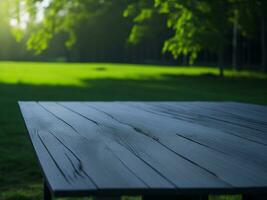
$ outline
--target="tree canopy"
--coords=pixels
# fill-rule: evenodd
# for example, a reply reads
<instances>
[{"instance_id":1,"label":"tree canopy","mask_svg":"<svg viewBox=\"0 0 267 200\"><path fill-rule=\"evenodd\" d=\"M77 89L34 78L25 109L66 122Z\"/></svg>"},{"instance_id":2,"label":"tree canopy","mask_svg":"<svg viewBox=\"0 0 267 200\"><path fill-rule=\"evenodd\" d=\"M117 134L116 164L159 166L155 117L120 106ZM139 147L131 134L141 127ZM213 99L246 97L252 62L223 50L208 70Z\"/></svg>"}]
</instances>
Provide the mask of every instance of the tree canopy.
<instances>
[{"instance_id":1,"label":"tree canopy","mask_svg":"<svg viewBox=\"0 0 267 200\"><path fill-rule=\"evenodd\" d=\"M236 59L236 49L242 45L237 44L242 40L247 49L247 55L250 50L250 43L261 46L262 65L266 65L266 49L266 23L267 3L263 0L217 0L215 1L205 0L118 0L114 1L110 0L9 0L5 1L1 1L0 6L4 12L0 12L1 18L0 23L8 25L9 21L12 26L12 32L18 40L26 41L28 50L33 50L36 54L40 54L51 46L51 42L59 35L64 43L66 52L71 51L72 46L78 46L80 53L89 46L101 46L114 52L114 44L117 43L121 48L127 44L137 45L141 42L144 46L144 40L150 40L149 45L155 43L157 37L159 41L157 46L162 46L162 53L171 53L174 59L179 59L184 56L188 58L190 65L206 50L222 60L226 51L232 48L233 55L231 55L232 59ZM91 54L96 54L97 49L91 50ZM121 38L129 38L125 40ZM248 55L245 57L252 57Z\"/></svg>"}]
</instances>

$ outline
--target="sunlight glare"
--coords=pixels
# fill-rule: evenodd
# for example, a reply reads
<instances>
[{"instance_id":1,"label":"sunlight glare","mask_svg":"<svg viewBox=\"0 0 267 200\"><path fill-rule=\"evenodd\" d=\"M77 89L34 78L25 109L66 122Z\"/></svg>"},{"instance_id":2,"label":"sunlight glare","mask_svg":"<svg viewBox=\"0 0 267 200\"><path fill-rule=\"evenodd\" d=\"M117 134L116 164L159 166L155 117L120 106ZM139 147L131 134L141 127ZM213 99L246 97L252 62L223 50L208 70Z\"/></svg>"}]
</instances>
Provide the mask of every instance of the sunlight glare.
<instances>
[{"instance_id":1,"label":"sunlight glare","mask_svg":"<svg viewBox=\"0 0 267 200\"><path fill-rule=\"evenodd\" d=\"M18 18L14 18L10 19L10 26L17 28L24 29L28 28L27 27L28 21L29 23L30 16L28 12L26 10L26 3L25 1L21 1L19 5L20 7L19 13L19 17Z\"/></svg>"},{"instance_id":2,"label":"sunlight glare","mask_svg":"<svg viewBox=\"0 0 267 200\"><path fill-rule=\"evenodd\" d=\"M10 26L14 27L15 28L26 29L27 27L27 25L30 19L30 15L26 10L26 3L25 1L21 1L20 4L20 10L19 19L14 18L10 19ZM51 1L52 0L42 0L44 1L40 1L36 2L37 13L36 14L35 22L38 23L42 22L42 21L44 17L44 13L46 8L50 5Z\"/></svg>"},{"instance_id":3,"label":"sunlight glare","mask_svg":"<svg viewBox=\"0 0 267 200\"><path fill-rule=\"evenodd\" d=\"M44 0L36 3L37 11L36 18L36 22L39 23L43 20L44 16L44 12L46 8L50 5L51 1L52 0Z\"/></svg>"}]
</instances>

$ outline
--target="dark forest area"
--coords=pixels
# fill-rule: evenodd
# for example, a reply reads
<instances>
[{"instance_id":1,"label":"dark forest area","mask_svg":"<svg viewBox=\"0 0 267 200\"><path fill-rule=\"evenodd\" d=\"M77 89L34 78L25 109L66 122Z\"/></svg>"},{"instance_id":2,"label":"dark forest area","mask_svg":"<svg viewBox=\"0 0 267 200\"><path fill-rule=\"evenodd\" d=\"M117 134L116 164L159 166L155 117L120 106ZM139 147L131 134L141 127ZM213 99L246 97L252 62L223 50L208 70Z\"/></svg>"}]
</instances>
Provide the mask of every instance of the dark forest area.
<instances>
[{"instance_id":1,"label":"dark forest area","mask_svg":"<svg viewBox=\"0 0 267 200\"><path fill-rule=\"evenodd\" d=\"M107 1L71 1L67 4L51 1L43 15L46 22L32 23L28 21L24 22L28 24L26 28L10 23L26 9L27 3L18 5L19 11L8 13L9 17L3 17L1 21L0 38L0 60L33 61L56 61L79 62L110 62L164 64L177 65L188 65L192 64L213 66L220 65L237 69L245 69L266 70L266 2L261 0L249 0L209 1L205 0L199 1L175 1L171 0L159 1L135 1L127 0ZM79 8L88 6L92 10L78 10ZM57 30L49 30L52 21ZM81 16L72 17L77 11ZM52 11L57 12L52 17ZM63 18L57 20L52 18ZM46 36L48 31L50 35Z\"/></svg>"}]
</instances>

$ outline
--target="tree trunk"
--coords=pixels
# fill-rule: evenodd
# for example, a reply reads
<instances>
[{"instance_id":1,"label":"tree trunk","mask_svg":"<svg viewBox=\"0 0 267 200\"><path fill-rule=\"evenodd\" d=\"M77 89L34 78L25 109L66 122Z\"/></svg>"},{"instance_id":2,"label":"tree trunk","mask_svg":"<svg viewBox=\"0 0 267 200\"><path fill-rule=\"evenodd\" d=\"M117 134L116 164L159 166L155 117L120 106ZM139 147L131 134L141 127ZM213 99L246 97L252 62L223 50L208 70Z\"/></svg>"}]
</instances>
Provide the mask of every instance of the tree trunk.
<instances>
[{"instance_id":1,"label":"tree trunk","mask_svg":"<svg viewBox=\"0 0 267 200\"><path fill-rule=\"evenodd\" d=\"M187 59L188 61L187 55L184 55L183 53L182 58L182 64L183 66L187 66L188 64Z\"/></svg>"},{"instance_id":2,"label":"tree trunk","mask_svg":"<svg viewBox=\"0 0 267 200\"><path fill-rule=\"evenodd\" d=\"M246 49L247 47L247 51L246 55L247 53L246 58L247 56L246 60L246 64L248 69L252 69L251 64L251 44L249 39L247 39L247 44Z\"/></svg>"},{"instance_id":3,"label":"tree trunk","mask_svg":"<svg viewBox=\"0 0 267 200\"><path fill-rule=\"evenodd\" d=\"M237 68L237 33L238 19L238 15L237 11L235 11L234 16L233 30L233 34L232 47L233 48L232 51L232 66L235 71Z\"/></svg>"},{"instance_id":4,"label":"tree trunk","mask_svg":"<svg viewBox=\"0 0 267 200\"><path fill-rule=\"evenodd\" d=\"M223 60L223 55L224 57L223 53L224 55L222 44L220 45L220 49L218 53L218 63L219 73L220 77L224 77L224 73Z\"/></svg>"},{"instance_id":5,"label":"tree trunk","mask_svg":"<svg viewBox=\"0 0 267 200\"><path fill-rule=\"evenodd\" d=\"M246 39L243 37L242 38L242 53L240 65L241 68L238 69L245 69L246 68L247 70L246 61L246 57L247 43Z\"/></svg>"},{"instance_id":6,"label":"tree trunk","mask_svg":"<svg viewBox=\"0 0 267 200\"><path fill-rule=\"evenodd\" d=\"M261 31L261 38L262 54L262 67L263 71L267 72L265 71L267 71L266 62L266 36L265 34L266 30L265 32L266 27L264 26L266 26L265 21L265 16L262 16Z\"/></svg>"},{"instance_id":7,"label":"tree trunk","mask_svg":"<svg viewBox=\"0 0 267 200\"><path fill-rule=\"evenodd\" d=\"M66 47L65 48L65 58L67 62L71 62L71 51L70 53L71 50Z\"/></svg>"}]
</instances>

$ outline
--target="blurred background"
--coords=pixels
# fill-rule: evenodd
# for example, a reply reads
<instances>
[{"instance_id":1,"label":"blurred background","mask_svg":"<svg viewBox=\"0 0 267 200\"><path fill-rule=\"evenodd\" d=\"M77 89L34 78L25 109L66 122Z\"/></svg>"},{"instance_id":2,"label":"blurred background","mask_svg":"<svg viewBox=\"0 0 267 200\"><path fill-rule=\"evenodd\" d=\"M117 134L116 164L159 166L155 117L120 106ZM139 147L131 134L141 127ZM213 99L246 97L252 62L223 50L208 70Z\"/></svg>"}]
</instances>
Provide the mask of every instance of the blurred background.
<instances>
[{"instance_id":1,"label":"blurred background","mask_svg":"<svg viewBox=\"0 0 267 200\"><path fill-rule=\"evenodd\" d=\"M42 198L42 177L31 147L17 104L17 100L96 101L128 100L135 101L234 101L267 105L267 67L266 63L267 11L267 0L99 0L0 0L0 200L33 200ZM211 196L210 199L230 200L241 199L237 196Z\"/></svg>"},{"instance_id":2,"label":"blurred background","mask_svg":"<svg viewBox=\"0 0 267 200\"><path fill-rule=\"evenodd\" d=\"M171 0L119 0L115 1L103 0L60 0L5 0L0 3L1 28L0 37L0 60L27 61L55 61L78 62L105 62L138 63L180 65L205 65L214 66L219 65L232 67L238 70L244 69L261 70L266 71L266 9L267 3L263 0L235 0L217 1L199 0L195 1Z\"/></svg>"}]
</instances>

